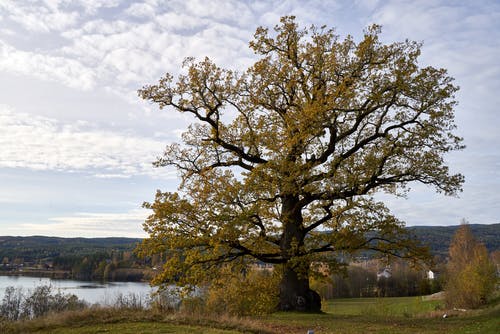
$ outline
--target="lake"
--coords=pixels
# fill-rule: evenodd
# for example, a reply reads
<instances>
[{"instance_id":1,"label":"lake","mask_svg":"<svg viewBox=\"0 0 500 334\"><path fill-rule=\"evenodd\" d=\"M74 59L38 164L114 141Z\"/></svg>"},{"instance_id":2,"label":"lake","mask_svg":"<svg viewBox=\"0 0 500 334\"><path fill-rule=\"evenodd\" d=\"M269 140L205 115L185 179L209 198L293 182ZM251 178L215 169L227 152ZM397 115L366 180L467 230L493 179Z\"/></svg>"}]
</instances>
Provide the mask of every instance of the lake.
<instances>
[{"instance_id":1,"label":"lake","mask_svg":"<svg viewBox=\"0 0 500 334\"><path fill-rule=\"evenodd\" d=\"M22 288L24 292L32 290L38 286L47 285L51 286L53 293L59 292L66 294L74 294L80 299L92 304L110 305L114 303L119 295L127 296L133 294L144 300L148 298L154 288L150 287L148 283L134 282L96 282L82 281L63 279L56 279L35 277L15 276L0 276L0 303L3 298L5 292L5 288L12 286L16 288Z\"/></svg>"}]
</instances>

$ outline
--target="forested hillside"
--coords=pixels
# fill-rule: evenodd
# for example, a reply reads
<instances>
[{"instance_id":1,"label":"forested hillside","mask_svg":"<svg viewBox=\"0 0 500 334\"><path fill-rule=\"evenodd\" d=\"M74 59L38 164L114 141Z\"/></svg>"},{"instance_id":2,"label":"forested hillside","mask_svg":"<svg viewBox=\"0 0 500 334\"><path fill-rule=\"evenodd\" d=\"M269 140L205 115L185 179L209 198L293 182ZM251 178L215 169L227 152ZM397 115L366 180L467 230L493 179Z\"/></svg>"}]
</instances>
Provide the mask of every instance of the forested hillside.
<instances>
[{"instance_id":1,"label":"forested hillside","mask_svg":"<svg viewBox=\"0 0 500 334\"><path fill-rule=\"evenodd\" d=\"M5 257L12 258L22 258L28 262L33 262L45 258L53 258L63 256L84 256L102 252L121 251L130 251L134 249L136 244L142 239L132 238L66 238L39 236L22 237L4 236L0 236L0 260Z\"/></svg>"},{"instance_id":2,"label":"forested hillside","mask_svg":"<svg viewBox=\"0 0 500 334\"><path fill-rule=\"evenodd\" d=\"M7 257L10 259L21 258L28 262L35 262L41 259L65 256L80 256L91 255L97 253L102 253L132 251L141 239L135 238L64 238L37 236L29 237L20 237L0 236L0 259ZM440 255L446 254L452 237L459 225L455 226L413 226L408 228L417 238L430 247L433 254ZM485 225L479 224L471 224L470 227L475 237L480 241L485 244L486 248L491 252L500 248L500 224Z\"/></svg>"},{"instance_id":3,"label":"forested hillside","mask_svg":"<svg viewBox=\"0 0 500 334\"><path fill-rule=\"evenodd\" d=\"M161 259L138 259L133 252L137 244L142 239L134 238L65 238L38 236L23 237L0 236L0 273L10 273L21 270L25 274L30 273L34 275L40 274L81 279L138 280L146 279L151 273L151 268L161 263ZM444 259L447 255L450 242L458 226L414 226L407 229L425 244L429 246L433 255L437 255ZM484 243L490 252L500 249L500 224L487 225L471 224L470 228L477 239Z\"/></svg>"},{"instance_id":4,"label":"forested hillside","mask_svg":"<svg viewBox=\"0 0 500 334\"><path fill-rule=\"evenodd\" d=\"M454 226L419 226L407 227L411 232L415 234L416 238L420 239L422 242L430 247L431 251L434 255L445 256L447 255L449 246L452 238L459 226L460 225ZM490 253L491 252L500 249L500 224L493 224L489 225L479 224L469 224L470 227L473 234L480 242L484 243Z\"/></svg>"},{"instance_id":5,"label":"forested hillside","mask_svg":"<svg viewBox=\"0 0 500 334\"><path fill-rule=\"evenodd\" d=\"M38 236L22 237L0 236L0 260L5 257L12 258L23 258L24 261L31 262L46 258L52 258L64 256L83 256L101 253L132 251L141 239L135 238L65 238ZM454 226L419 226L407 227L414 235L424 243L430 246L432 253L436 255L442 255L447 253L452 236L456 232L458 225ZM485 225L479 224L471 224L470 227L476 238L483 242L490 252L495 250L500 249L500 224Z\"/></svg>"},{"instance_id":6,"label":"forested hillside","mask_svg":"<svg viewBox=\"0 0 500 334\"><path fill-rule=\"evenodd\" d=\"M128 238L64 238L39 236L25 237L2 236L0 240L0 273L11 275L22 275L45 276L61 278L71 278L85 280L108 280L135 281L147 279L150 274L150 263L136 257L133 251L140 239Z\"/></svg>"}]
</instances>

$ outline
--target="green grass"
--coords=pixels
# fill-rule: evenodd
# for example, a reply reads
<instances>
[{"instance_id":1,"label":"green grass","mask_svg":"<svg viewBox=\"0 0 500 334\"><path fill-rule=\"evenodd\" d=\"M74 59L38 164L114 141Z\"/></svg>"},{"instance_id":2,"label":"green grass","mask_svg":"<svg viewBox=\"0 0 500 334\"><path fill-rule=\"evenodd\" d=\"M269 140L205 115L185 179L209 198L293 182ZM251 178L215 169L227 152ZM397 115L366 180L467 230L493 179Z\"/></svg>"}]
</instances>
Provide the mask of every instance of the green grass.
<instances>
[{"instance_id":1,"label":"green grass","mask_svg":"<svg viewBox=\"0 0 500 334\"><path fill-rule=\"evenodd\" d=\"M338 299L324 303L323 308L323 312L338 315L362 315L385 316L394 316L413 317L434 311L442 307L442 302L437 300L429 301L423 301L421 297L400 297L396 298L364 298Z\"/></svg>"},{"instance_id":2,"label":"green grass","mask_svg":"<svg viewBox=\"0 0 500 334\"><path fill-rule=\"evenodd\" d=\"M315 333L330 334L381 333L407 334L412 333L430 333L441 334L445 333L472 334L497 334L500 327L499 313L494 316L478 317L460 317L447 319L437 318L417 318L358 316L337 316L329 314L317 315L283 314L274 315L271 321L276 324L282 323L291 326L301 326L303 331L299 330L294 333L306 333L306 329L313 329Z\"/></svg>"},{"instance_id":3,"label":"green grass","mask_svg":"<svg viewBox=\"0 0 500 334\"><path fill-rule=\"evenodd\" d=\"M73 333L77 334L94 333L126 334L139 333L168 333L193 334L202 333L215 334L258 333L265 334L278 333L305 334L308 329L313 329L316 334L351 334L358 333L369 334L373 333L396 334L424 333L435 334L455 333L460 334L497 334L500 327L500 301L496 300L494 304L479 310L463 312L441 310L440 301L424 301L420 298L412 297L396 298L341 299L324 303L324 314L278 313L262 317L238 318L218 315L209 317L180 314L164 314L145 311L106 309L92 309L17 323L0 323L0 333L33 333L48 334ZM446 311L448 318L441 317Z\"/></svg>"},{"instance_id":4,"label":"green grass","mask_svg":"<svg viewBox=\"0 0 500 334\"><path fill-rule=\"evenodd\" d=\"M497 334L500 327L500 303L481 310L465 312L440 310L442 306L440 301L425 301L417 297L404 297L400 298L382 298L340 299L324 303L323 314L276 313L265 320L275 324L286 324L290 326L300 326L304 329L312 329L317 333L327 334L384 333L388 334L393 333L432 333L441 334L445 333L472 334ZM449 316L443 319L445 313Z\"/></svg>"}]
</instances>

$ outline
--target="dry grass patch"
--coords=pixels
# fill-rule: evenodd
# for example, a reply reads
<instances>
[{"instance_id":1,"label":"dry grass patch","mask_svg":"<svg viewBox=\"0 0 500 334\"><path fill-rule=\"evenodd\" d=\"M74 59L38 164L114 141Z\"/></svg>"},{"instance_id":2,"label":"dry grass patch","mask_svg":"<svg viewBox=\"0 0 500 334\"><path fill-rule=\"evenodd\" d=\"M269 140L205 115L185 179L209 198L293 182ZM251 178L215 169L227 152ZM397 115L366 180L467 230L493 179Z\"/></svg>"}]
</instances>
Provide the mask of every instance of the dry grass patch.
<instances>
[{"instance_id":1,"label":"dry grass patch","mask_svg":"<svg viewBox=\"0 0 500 334\"><path fill-rule=\"evenodd\" d=\"M98 325L129 324L141 324L141 326L150 326L146 324L154 324L178 326L180 331L182 327L201 328L243 333L268 334L290 332L288 326L282 325L266 324L256 318L242 317L237 317L226 315L198 315L178 313L161 313L148 310L137 310L93 307L78 312L74 311L48 315L48 316L31 320L11 322L7 321L0 322L0 333L26 333L59 331L59 329L72 329L76 330L88 328L93 328Z\"/></svg>"},{"instance_id":2,"label":"dry grass patch","mask_svg":"<svg viewBox=\"0 0 500 334\"><path fill-rule=\"evenodd\" d=\"M163 312L152 310L145 310L110 308L94 308L51 315L33 320L14 322L0 322L0 334L32 333L65 333L78 334L104 332L114 334L142 333L147 334L163 333L210 334L233 334L238 333L261 334L275 334L279 333L296 334L305 334L309 328L320 334L388 333L406 334L419 333L496 334L500 324L500 302L478 310L463 312L458 311L457 315L442 319L443 310L425 312L425 309L436 301L420 303L411 298L389 298L380 302L376 299L366 300L352 300L334 301L334 307L329 309L329 313L315 314L293 313L276 313L268 316L254 317L240 317L217 314L208 314L188 312ZM397 313L393 310L405 306L414 313L408 317L402 312ZM368 308L372 309L381 303L380 312L376 314L363 312Z\"/></svg>"}]
</instances>

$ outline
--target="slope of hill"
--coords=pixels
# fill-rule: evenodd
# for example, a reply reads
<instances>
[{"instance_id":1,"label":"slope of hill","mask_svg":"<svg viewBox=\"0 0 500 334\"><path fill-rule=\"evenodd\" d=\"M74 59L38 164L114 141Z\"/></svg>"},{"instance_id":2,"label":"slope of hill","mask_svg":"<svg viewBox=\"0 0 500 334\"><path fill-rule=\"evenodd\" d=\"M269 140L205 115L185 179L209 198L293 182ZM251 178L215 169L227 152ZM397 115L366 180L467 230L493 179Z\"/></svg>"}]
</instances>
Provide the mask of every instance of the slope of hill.
<instances>
[{"instance_id":1,"label":"slope of hill","mask_svg":"<svg viewBox=\"0 0 500 334\"><path fill-rule=\"evenodd\" d=\"M39 236L22 237L0 236L0 260L6 257L10 259L17 258L22 258L28 262L49 258L92 255L98 253L103 253L132 251L141 239L135 238L122 238L118 237L102 238L66 238ZM425 244L429 246L433 254L442 256L447 254L450 242L459 225L456 226L416 226L408 227L408 230L412 233ZM470 227L477 239L484 243L490 252L500 249L500 224L485 225L479 224L471 224Z\"/></svg>"},{"instance_id":2,"label":"slope of hill","mask_svg":"<svg viewBox=\"0 0 500 334\"><path fill-rule=\"evenodd\" d=\"M408 228L417 238L430 247L432 254L437 255L446 256L448 253L449 246L453 236L460 225L455 226L413 226ZM484 243L490 253L491 252L500 249L500 224L493 224L489 225L479 224L469 224L470 228L473 234L480 242Z\"/></svg>"},{"instance_id":3,"label":"slope of hill","mask_svg":"<svg viewBox=\"0 0 500 334\"><path fill-rule=\"evenodd\" d=\"M20 237L6 236L0 236L0 260L6 257L10 259L15 258L22 258L28 262L34 261L45 258L51 258L65 256L80 256L91 255L97 253L107 253L111 251L130 251L134 249L136 244L142 239L134 238L118 238L114 237L106 238L66 238L39 236Z\"/></svg>"},{"instance_id":4,"label":"slope of hill","mask_svg":"<svg viewBox=\"0 0 500 334\"><path fill-rule=\"evenodd\" d=\"M69 278L81 280L135 281L150 279L151 273L151 267L147 261L136 257L133 251L140 239L126 238L65 238L38 236L26 237L18 237L2 236L0 240L0 275L17 275L59 278Z\"/></svg>"}]
</instances>

